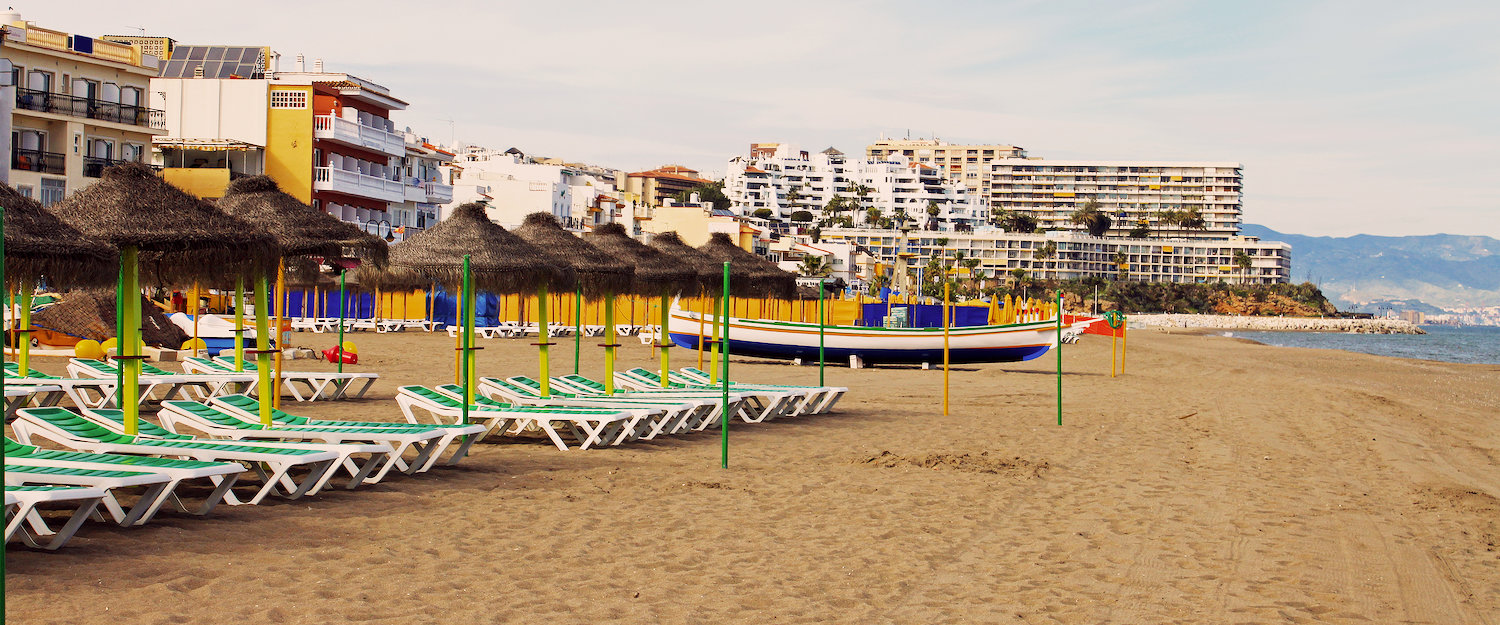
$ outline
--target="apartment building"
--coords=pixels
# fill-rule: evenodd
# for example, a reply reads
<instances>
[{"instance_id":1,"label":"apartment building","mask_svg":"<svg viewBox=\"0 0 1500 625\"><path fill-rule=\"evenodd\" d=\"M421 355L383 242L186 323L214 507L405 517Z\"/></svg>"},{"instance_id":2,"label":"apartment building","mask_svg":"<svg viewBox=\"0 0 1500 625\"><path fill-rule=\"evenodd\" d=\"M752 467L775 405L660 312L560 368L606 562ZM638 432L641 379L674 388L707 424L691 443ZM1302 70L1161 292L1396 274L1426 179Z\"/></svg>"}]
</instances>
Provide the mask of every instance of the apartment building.
<instances>
[{"instance_id":1,"label":"apartment building","mask_svg":"<svg viewBox=\"0 0 1500 625\"><path fill-rule=\"evenodd\" d=\"M1152 236L1224 240L1238 235L1242 211L1242 164L1219 162L1123 161L1004 159L992 162L988 190L990 207L1031 214L1038 220L1040 229L1077 229L1070 221L1072 213L1091 199L1098 202L1101 210L1114 220L1109 234L1123 237L1139 226L1147 228ZM1203 228L1185 228L1162 219L1173 212L1196 212L1204 220Z\"/></svg>"},{"instance_id":2,"label":"apartment building","mask_svg":"<svg viewBox=\"0 0 1500 625\"><path fill-rule=\"evenodd\" d=\"M751 215L761 209L769 209L775 217L786 220L799 211L807 211L818 217L835 196L858 201L863 210L858 214L843 214L857 224L870 223L869 208L877 209L880 216L892 218L904 214L930 228L967 229L984 222L985 212L966 185L948 180L936 166L917 162L901 154L875 159L852 159L832 147L816 153L800 150L791 144L752 143L749 155L730 158L723 190L738 214ZM940 209L935 217L928 215L928 207L934 204Z\"/></svg>"},{"instance_id":3,"label":"apartment building","mask_svg":"<svg viewBox=\"0 0 1500 625\"><path fill-rule=\"evenodd\" d=\"M652 207L662 206L665 201L681 193L713 182L700 177L699 171L679 165L665 165L652 170L630 173L625 177L622 191L638 195Z\"/></svg>"},{"instance_id":4,"label":"apartment building","mask_svg":"<svg viewBox=\"0 0 1500 625\"><path fill-rule=\"evenodd\" d=\"M150 82L154 101L162 110L167 133L155 141L167 180L202 197L219 197L232 178L263 173L274 178L286 193L378 236L398 241L424 227L423 211L406 204L439 204L451 194L432 172L425 173L420 162L409 175L406 169L425 155L429 160L444 160L437 152L409 151L408 133L399 131L389 115L408 106L385 87L368 79L341 72L324 71L322 60L315 60L309 72L300 54L292 71L279 70L279 55L268 48L249 46L176 45L160 76Z\"/></svg>"},{"instance_id":5,"label":"apartment building","mask_svg":"<svg viewBox=\"0 0 1500 625\"><path fill-rule=\"evenodd\" d=\"M406 154L397 165L398 174L405 185L405 197L401 204L392 203L389 208L390 224L377 225L377 230L386 230L394 240L402 240L438 223L440 206L453 200L453 187L446 182L445 167L451 164L455 156L453 152L430 143L426 139L407 130L404 134Z\"/></svg>"},{"instance_id":6,"label":"apartment building","mask_svg":"<svg viewBox=\"0 0 1500 625\"><path fill-rule=\"evenodd\" d=\"M564 164L561 160L530 157L514 147L503 151L474 146L466 146L458 149L453 162L448 166L453 192L452 200L443 207L443 217L459 205L470 202L481 202L487 204L487 213L492 220L507 227L519 226L527 214L550 211L566 228L578 230L613 221L624 203L613 182L620 175L617 171L580 164Z\"/></svg>"},{"instance_id":7,"label":"apartment building","mask_svg":"<svg viewBox=\"0 0 1500 625\"><path fill-rule=\"evenodd\" d=\"M147 107L147 92L151 78L156 75L160 60L137 47L45 28L24 21L12 10L0 13L4 34L0 50L9 85L0 114L10 127L5 133L11 158L6 180L20 192L50 205L99 179L104 169L119 162L146 162L153 136L162 133L160 111Z\"/></svg>"},{"instance_id":8,"label":"apartment building","mask_svg":"<svg viewBox=\"0 0 1500 625\"><path fill-rule=\"evenodd\" d=\"M996 160L1027 157L1026 150L1020 147L1003 144L951 144L939 139L887 139L883 137L866 147L866 157L871 160L885 160L895 156L904 156L913 162L933 166L943 175L951 180L962 183L972 192L981 195L981 204L991 175L990 165Z\"/></svg>"},{"instance_id":9,"label":"apartment building","mask_svg":"<svg viewBox=\"0 0 1500 625\"><path fill-rule=\"evenodd\" d=\"M1080 233L1060 231L1030 234L1012 233L990 228L969 232L911 232L908 237L898 230L825 228L820 237L823 242L854 244L867 251L882 264L893 265L899 252L915 253L918 265L935 256L952 263L960 252L964 258L978 260L977 270L984 275L999 278L1021 269L1027 276L1044 279L1075 279L1093 277L1149 282L1199 283L1224 281L1229 283L1262 284L1291 282L1290 244L1261 241L1254 237L1238 236L1223 240L1173 240L1094 237ZM1245 269L1239 262L1241 252L1251 265Z\"/></svg>"}]
</instances>

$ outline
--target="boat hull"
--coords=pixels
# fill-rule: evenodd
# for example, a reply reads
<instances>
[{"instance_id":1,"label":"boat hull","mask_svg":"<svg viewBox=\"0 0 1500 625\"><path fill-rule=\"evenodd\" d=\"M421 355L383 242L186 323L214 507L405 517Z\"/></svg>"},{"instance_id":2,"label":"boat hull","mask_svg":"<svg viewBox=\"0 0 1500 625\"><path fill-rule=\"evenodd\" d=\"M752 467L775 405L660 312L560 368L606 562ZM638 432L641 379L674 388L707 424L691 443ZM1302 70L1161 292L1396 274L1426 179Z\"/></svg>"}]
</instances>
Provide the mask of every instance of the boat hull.
<instances>
[{"instance_id":1,"label":"boat hull","mask_svg":"<svg viewBox=\"0 0 1500 625\"><path fill-rule=\"evenodd\" d=\"M939 328L875 328L855 326L824 326L824 358L829 361L846 361L854 355L867 364L938 363L943 362L943 330ZM1057 343L1056 325L1051 322L951 328L949 332L949 361L953 363L1023 362L1043 355ZM784 359L817 360L819 353L819 327L813 324L730 317L730 350L732 354ZM669 337L676 346L694 349L698 346L699 314L674 308L670 315ZM704 316L704 333L711 336L715 316Z\"/></svg>"}]
</instances>

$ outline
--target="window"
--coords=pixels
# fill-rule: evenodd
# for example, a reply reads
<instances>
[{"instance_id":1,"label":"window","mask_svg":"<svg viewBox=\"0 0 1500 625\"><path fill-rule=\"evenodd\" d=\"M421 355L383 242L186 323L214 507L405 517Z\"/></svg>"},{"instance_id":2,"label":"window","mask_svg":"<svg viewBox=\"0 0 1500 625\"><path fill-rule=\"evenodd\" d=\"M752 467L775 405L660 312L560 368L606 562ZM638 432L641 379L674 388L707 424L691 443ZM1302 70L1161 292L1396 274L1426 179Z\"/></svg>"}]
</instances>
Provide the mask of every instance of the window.
<instances>
[{"instance_id":1,"label":"window","mask_svg":"<svg viewBox=\"0 0 1500 625\"><path fill-rule=\"evenodd\" d=\"M33 187L30 185L16 185L15 189L20 196L28 198L33 198Z\"/></svg>"},{"instance_id":2,"label":"window","mask_svg":"<svg viewBox=\"0 0 1500 625\"><path fill-rule=\"evenodd\" d=\"M277 109L308 109L307 92L294 90L273 90L270 95L270 108Z\"/></svg>"},{"instance_id":3,"label":"window","mask_svg":"<svg viewBox=\"0 0 1500 625\"><path fill-rule=\"evenodd\" d=\"M50 206L59 202L64 198L66 191L66 184L64 180L48 178L42 178L40 182L40 192L38 200L43 206Z\"/></svg>"}]
</instances>

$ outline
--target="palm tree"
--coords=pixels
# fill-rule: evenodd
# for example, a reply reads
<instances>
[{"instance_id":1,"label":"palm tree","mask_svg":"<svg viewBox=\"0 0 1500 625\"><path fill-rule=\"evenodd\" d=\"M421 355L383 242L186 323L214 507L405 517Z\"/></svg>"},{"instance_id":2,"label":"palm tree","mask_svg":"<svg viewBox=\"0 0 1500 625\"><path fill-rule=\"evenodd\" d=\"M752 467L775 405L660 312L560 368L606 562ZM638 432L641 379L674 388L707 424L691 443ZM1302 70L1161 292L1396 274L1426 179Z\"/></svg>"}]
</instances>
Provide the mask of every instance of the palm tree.
<instances>
[{"instance_id":1,"label":"palm tree","mask_svg":"<svg viewBox=\"0 0 1500 625\"><path fill-rule=\"evenodd\" d=\"M1035 217L1030 215L1011 211L1007 211L1007 214L1001 224L1004 229L1011 232L1022 233L1031 233L1035 232L1038 226L1038 222Z\"/></svg>"},{"instance_id":2,"label":"palm tree","mask_svg":"<svg viewBox=\"0 0 1500 625\"><path fill-rule=\"evenodd\" d=\"M1234 255L1234 261L1240 273L1240 283L1245 285L1246 277L1246 273L1253 265L1251 257L1243 250L1237 250Z\"/></svg>"},{"instance_id":3,"label":"palm tree","mask_svg":"<svg viewBox=\"0 0 1500 625\"><path fill-rule=\"evenodd\" d=\"M831 274L832 268L824 258L820 256L809 255L804 257L798 268L798 274L807 277L826 277Z\"/></svg>"},{"instance_id":4,"label":"palm tree","mask_svg":"<svg viewBox=\"0 0 1500 625\"><path fill-rule=\"evenodd\" d=\"M1122 281L1128 279L1128 256L1122 251L1117 251L1114 256L1114 263L1117 268L1117 279Z\"/></svg>"},{"instance_id":5,"label":"palm tree","mask_svg":"<svg viewBox=\"0 0 1500 625\"><path fill-rule=\"evenodd\" d=\"M866 216L867 224L873 227L882 219L882 211L878 207L872 206L866 209Z\"/></svg>"},{"instance_id":6,"label":"palm tree","mask_svg":"<svg viewBox=\"0 0 1500 625\"><path fill-rule=\"evenodd\" d=\"M1113 221L1107 214L1100 210L1100 203L1095 199L1090 198L1083 206L1074 211L1071 216L1071 222L1076 225L1083 225L1091 236L1099 237L1105 235L1112 225Z\"/></svg>"}]
</instances>

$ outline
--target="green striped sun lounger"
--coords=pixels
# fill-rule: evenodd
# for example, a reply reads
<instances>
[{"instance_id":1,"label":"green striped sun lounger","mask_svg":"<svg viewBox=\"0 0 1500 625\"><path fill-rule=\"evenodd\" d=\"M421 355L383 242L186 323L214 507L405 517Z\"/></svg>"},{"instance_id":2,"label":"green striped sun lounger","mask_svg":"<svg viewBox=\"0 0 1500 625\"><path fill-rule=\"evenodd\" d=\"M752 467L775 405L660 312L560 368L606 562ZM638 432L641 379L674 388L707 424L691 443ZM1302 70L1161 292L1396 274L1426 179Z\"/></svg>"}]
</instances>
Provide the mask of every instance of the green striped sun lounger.
<instances>
[{"instance_id":1,"label":"green striped sun lounger","mask_svg":"<svg viewBox=\"0 0 1500 625\"><path fill-rule=\"evenodd\" d=\"M34 446L22 444L7 438L4 450L6 469L13 470L17 467L35 467L69 469L135 471L162 475L168 479L160 497L151 503L150 507L142 508L139 503L126 514L127 519L133 516L136 524L143 523L152 518L163 504L169 502L178 510L189 514L206 515L221 501L225 501L237 479L246 469L241 464L233 462L210 462L143 456L72 451L44 450ZM196 510L186 506L177 490L180 483L206 479L212 486L211 492Z\"/></svg>"},{"instance_id":2,"label":"green striped sun lounger","mask_svg":"<svg viewBox=\"0 0 1500 625\"><path fill-rule=\"evenodd\" d=\"M94 511L105 495L103 489L82 487L44 486L17 486L5 485L6 544L17 538L26 545L38 549L55 550L67 543ZM78 505L67 522L58 530L53 531L45 524L36 510L37 506L44 504L66 503Z\"/></svg>"}]
</instances>

